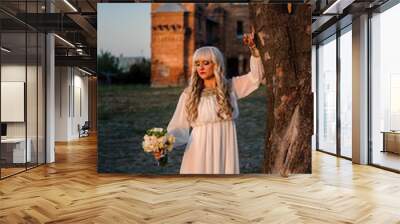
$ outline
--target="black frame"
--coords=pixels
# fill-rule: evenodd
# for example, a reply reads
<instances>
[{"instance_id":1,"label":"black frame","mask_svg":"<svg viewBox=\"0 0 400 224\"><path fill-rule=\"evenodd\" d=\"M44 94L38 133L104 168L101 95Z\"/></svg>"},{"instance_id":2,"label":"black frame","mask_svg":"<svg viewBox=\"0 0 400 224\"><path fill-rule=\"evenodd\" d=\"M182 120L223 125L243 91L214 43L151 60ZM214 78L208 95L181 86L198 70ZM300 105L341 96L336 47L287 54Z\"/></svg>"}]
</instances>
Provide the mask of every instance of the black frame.
<instances>
[{"instance_id":1,"label":"black frame","mask_svg":"<svg viewBox=\"0 0 400 224\"><path fill-rule=\"evenodd\" d=\"M6 176L2 176L1 167L0 168L0 180L5 179L34 168L38 167L47 163L47 106L47 39L47 33L36 29L24 22L25 31L20 32L25 34L25 67L24 102L25 137L25 169L11 174ZM28 130L27 117L27 93L28 55L28 30L33 31L36 35L36 101L37 106L36 109L36 141L37 143L36 162L28 165L33 165L28 167L27 156L28 158L27 151ZM44 45L41 47L45 49L40 53L43 53L42 60L44 60L42 72L42 81L44 85L44 97L42 106L44 110L43 112L44 114L42 122L44 123L43 140L43 149L44 155L42 155L43 159L44 159L42 163L39 163L39 97L39 67L39 33L44 34L41 40ZM27 17L27 13L28 2L32 2L36 3L36 12L39 12L39 3L47 3L47 1L33 0L26 0L21 2L25 4L25 20ZM0 53L0 69L1 67L2 57ZM0 45L2 45L1 42L2 32L0 32ZM0 159L1 157L1 145L0 143ZM0 70L0 82L1 80L1 68ZM0 116L0 124L1 122L1 114ZM46 11L47 13L47 6ZM1 91L1 85L0 88Z\"/></svg>"},{"instance_id":2,"label":"black frame","mask_svg":"<svg viewBox=\"0 0 400 224\"><path fill-rule=\"evenodd\" d=\"M367 103L368 110L367 111L367 117L368 123L367 127L368 153L368 165L396 173L400 173L400 170L373 163L373 152L372 129L372 91L373 93L372 84L372 23L373 13L382 13L398 4L400 4L400 0L389 0L382 5L377 8L368 11L368 15L367 28L368 26L367 35L367 47L368 45L367 62L368 66L367 73L368 90Z\"/></svg>"},{"instance_id":3,"label":"black frame","mask_svg":"<svg viewBox=\"0 0 400 224\"><path fill-rule=\"evenodd\" d=\"M340 84L340 48L339 50L341 32L351 25L351 23L345 27L341 29L337 25L337 31L333 34L318 42L316 46L316 150L327 154L346 159L351 160L353 159L345 156L341 155L340 142L341 141L340 136L341 129L340 124L340 104L340 86L338 87ZM337 76L336 84L337 89L336 98L337 106L336 110L337 114L337 120L336 118L337 126L337 138L336 147L337 145L336 153L327 152L319 148L319 105L318 101L319 79L319 64L318 66L319 55L318 50L320 42L322 42L328 39L336 33L337 57L337 72L336 70ZM389 0L382 5L377 8L367 10L368 15L367 34L367 68L367 86L367 127L368 155L367 161L368 165L396 173L400 173L400 170L394 169L377 164L373 164L372 120L372 96L371 98L372 90L372 60L371 62L372 54L372 33L371 24L372 16L374 12L381 13L395 6L400 3L400 0Z\"/></svg>"},{"instance_id":4,"label":"black frame","mask_svg":"<svg viewBox=\"0 0 400 224\"><path fill-rule=\"evenodd\" d=\"M344 34L351 31L352 22L343 28L337 27L337 31L331 35L320 41L316 46L316 106L316 151L322 152L331 155L346 159L351 161L353 159L342 155L341 150L341 131L340 102L341 104L340 97L340 84L341 79L340 50L340 37ZM319 91L319 48L320 43L324 42L329 40L332 36L336 36L332 41L336 41L336 153L329 152L323 149L320 149L319 144L319 108L320 108L318 95Z\"/></svg>"},{"instance_id":5,"label":"black frame","mask_svg":"<svg viewBox=\"0 0 400 224\"><path fill-rule=\"evenodd\" d=\"M319 126L319 110L320 106L319 101L319 87L320 83L319 76L320 78L319 71L319 57L320 59L319 52L320 44L331 39L332 39L332 36L335 36L334 40L329 40L331 41L337 41L337 38L336 33L333 34L320 41L316 46L316 66L317 64L316 71L316 151L322 152L330 155L337 156L337 154L330 152L323 149L320 149L319 145L319 137L320 133ZM338 149L337 142L336 143L336 153ZM336 105L337 103L337 97L338 99L337 93L336 94ZM336 81L336 91L337 91L337 79ZM336 130L337 129L337 124L336 123ZM337 52L337 46L336 46L336 50ZM336 58L336 63L337 61L337 56ZM337 116L336 118L336 122L337 122ZM336 64L336 68L337 70L337 66ZM336 135L337 134L337 130L336 131Z\"/></svg>"}]
</instances>

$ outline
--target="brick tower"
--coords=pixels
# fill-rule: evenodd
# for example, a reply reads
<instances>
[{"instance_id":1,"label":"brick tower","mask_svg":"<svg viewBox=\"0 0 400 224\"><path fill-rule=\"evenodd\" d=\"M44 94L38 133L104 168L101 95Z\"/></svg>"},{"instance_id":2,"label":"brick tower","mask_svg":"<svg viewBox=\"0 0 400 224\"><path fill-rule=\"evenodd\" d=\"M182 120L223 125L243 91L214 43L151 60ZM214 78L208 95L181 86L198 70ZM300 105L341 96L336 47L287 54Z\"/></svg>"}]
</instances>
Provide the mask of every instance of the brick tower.
<instances>
[{"instance_id":1,"label":"brick tower","mask_svg":"<svg viewBox=\"0 0 400 224\"><path fill-rule=\"evenodd\" d=\"M152 71L151 80L151 86L155 87L164 86L177 86L186 85L188 77L191 59L191 54L188 52L193 52L194 46L194 36L192 33L194 26L194 20L195 4L191 3L153 3L151 8L152 14L151 56L152 58L152 63L151 67Z\"/></svg>"},{"instance_id":2,"label":"brick tower","mask_svg":"<svg viewBox=\"0 0 400 224\"><path fill-rule=\"evenodd\" d=\"M186 85L190 77L193 52L198 48L202 46L214 46L219 48L224 54L228 78L234 76L242 74L248 69L248 59L245 55L249 55L248 47L244 47L241 40L244 32L249 32L249 13L247 4L222 3L152 3L151 10L151 71L151 87L176 86Z\"/></svg>"}]
</instances>

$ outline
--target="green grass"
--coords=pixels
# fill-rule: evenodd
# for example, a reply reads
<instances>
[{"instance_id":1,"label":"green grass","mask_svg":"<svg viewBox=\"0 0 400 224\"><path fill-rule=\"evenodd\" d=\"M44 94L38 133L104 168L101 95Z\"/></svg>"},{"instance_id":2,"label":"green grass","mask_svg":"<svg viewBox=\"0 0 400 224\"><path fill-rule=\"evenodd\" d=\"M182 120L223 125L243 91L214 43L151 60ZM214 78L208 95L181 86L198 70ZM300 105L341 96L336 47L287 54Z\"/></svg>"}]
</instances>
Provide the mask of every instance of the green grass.
<instances>
[{"instance_id":1,"label":"green grass","mask_svg":"<svg viewBox=\"0 0 400 224\"><path fill-rule=\"evenodd\" d=\"M162 167L158 167L152 156L144 152L141 147L141 143L146 130L153 127L162 127L166 128L172 116L179 98L180 93L183 91L183 87L153 88L143 85L99 85L98 97L98 145L98 168L99 172L116 172L146 174L178 174L184 150L184 146L176 149L170 154L168 166ZM265 125L265 86L261 86L260 88L249 96L238 101L240 114L236 124L237 130L239 149L239 157L241 173L260 173L261 166L263 161L263 156Z\"/></svg>"}]
</instances>

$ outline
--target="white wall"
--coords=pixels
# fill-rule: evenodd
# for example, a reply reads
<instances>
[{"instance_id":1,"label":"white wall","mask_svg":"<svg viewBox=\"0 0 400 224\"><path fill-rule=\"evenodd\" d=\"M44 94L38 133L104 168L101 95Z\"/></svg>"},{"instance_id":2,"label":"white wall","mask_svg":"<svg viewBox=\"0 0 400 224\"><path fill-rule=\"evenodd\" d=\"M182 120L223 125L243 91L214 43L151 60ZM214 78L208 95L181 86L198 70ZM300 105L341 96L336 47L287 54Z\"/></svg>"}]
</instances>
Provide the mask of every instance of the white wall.
<instances>
[{"instance_id":1,"label":"white wall","mask_svg":"<svg viewBox=\"0 0 400 224\"><path fill-rule=\"evenodd\" d=\"M368 72L368 40L367 36L368 32L368 15L363 14L359 17L353 19L352 28L353 33L352 34L352 86L352 162L359 164L368 164Z\"/></svg>"},{"instance_id":2,"label":"white wall","mask_svg":"<svg viewBox=\"0 0 400 224\"><path fill-rule=\"evenodd\" d=\"M1 81L6 82L11 81L26 82L25 77L27 68L28 76L27 99L27 103L28 137L30 137L29 134L34 132L36 138L36 122L37 118L36 111L37 102L36 87L36 80L33 79L31 75L32 73L36 77L36 66L29 66L25 67L25 65L11 64L5 64L1 66ZM25 137L25 122L7 122L7 137ZM7 108L1 108L1 110L7 110ZM40 107L41 105L37 105ZM32 131L30 130L32 127Z\"/></svg>"},{"instance_id":3,"label":"white wall","mask_svg":"<svg viewBox=\"0 0 400 224\"><path fill-rule=\"evenodd\" d=\"M46 163L55 162L55 143L54 145L55 139L55 39L53 33L46 34L46 128ZM46 1L46 6L50 12L54 11L54 6L49 2L51 1Z\"/></svg>"},{"instance_id":4,"label":"white wall","mask_svg":"<svg viewBox=\"0 0 400 224\"><path fill-rule=\"evenodd\" d=\"M311 146L312 144L312 150L316 150L316 115L317 117L316 108L316 93L317 89L316 82L316 72L317 74L316 67L316 46L314 45L312 45L312 83L313 101L313 108L314 106L313 113L314 113L313 118L313 130L312 141Z\"/></svg>"},{"instance_id":5,"label":"white wall","mask_svg":"<svg viewBox=\"0 0 400 224\"><path fill-rule=\"evenodd\" d=\"M13 64L15 65L2 65L1 68L1 81L18 81L25 82L25 75L26 73L25 68L26 70L25 64L23 65ZM7 122L7 137L25 137L25 123L23 122ZM5 110L8 108L1 108L1 110Z\"/></svg>"},{"instance_id":6,"label":"white wall","mask_svg":"<svg viewBox=\"0 0 400 224\"><path fill-rule=\"evenodd\" d=\"M69 96L68 96L70 80L69 69L66 67L56 67L55 70L55 141L68 141L68 133L69 127L68 123L69 111L68 112L69 104Z\"/></svg>"},{"instance_id":7,"label":"white wall","mask_svg":"<svg viewBox=\"0 0 400 224\"><path fill-rule=\"evenodd\" d=\"M71 67L56 67L55 110L55 123L56 127L55 136L55 141L67 141L79 138L78 128L78 124L83 125L88 119L88 79L82 72L75 68Z\"/></svg>"},{"instance_id":8,"label":"white wall","mask_svg":"<svg viewBox=\"0 0 400 224\"><path fill-rule=\"evenodd\" d=\"M35 162L38 157L40 163L44 163L44 122L44 89L43 70L41 66L31 65L25 66L25 64L11 63L13 64L2 64L1 69L1 82L24 82L26 85L26 105L22 107L20 112L24 114L26 111L26 121L18 122L5 122L7 125L7 138L24 138L25 134L29 140L31 151L32 161ZM6 111L13 108L1 107L2 112L10 113L14 113L17 111ZM8 96L6 95L1 98L6 97Z\"/></svg>"},{"instance_id":9,"label":"white wall","mask_svg":"<svg viewBox=\"0 0 400 224\"><path fill-rule=\"evenodd\" d=\"M14 82L14 81L27 83L25 82L25 78L26 72L25 69L26 69L25 64L23 65L13 64L15 65L4 65L4 63L1 67L1 81L4 82ZM7 136L10 137L25 137L25 123L23 122L6 122L7 124ZM2 111L7 110L7 108L1 108ZM32 68L28 68L29 71ZM5 97L7 96L3 96L1 97ZM24 110L24 108L21 109Z\"/></svg>"}]
</instances>

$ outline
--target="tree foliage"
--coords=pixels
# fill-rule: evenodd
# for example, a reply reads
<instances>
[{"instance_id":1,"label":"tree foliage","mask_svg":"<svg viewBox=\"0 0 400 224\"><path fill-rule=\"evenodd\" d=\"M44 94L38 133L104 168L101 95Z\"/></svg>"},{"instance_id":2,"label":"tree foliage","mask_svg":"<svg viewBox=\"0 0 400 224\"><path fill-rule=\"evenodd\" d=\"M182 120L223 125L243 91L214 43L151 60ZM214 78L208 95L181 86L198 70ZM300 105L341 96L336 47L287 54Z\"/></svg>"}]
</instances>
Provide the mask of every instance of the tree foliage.
<instances>
[{"instance_id":1,"label":"tree foliage","mask_svg":"<svg viewBox=\"0 0 400 224\"><path fill-rule=\"evenodd\" d=\"M120 66L119 58L115 56L108 52L101 51L98 57L97 61L98 65L99 81L104 82L108 84L150 84L151 68L151 60L143 58L139 60L134 64L130 65L129 69L125 72L123 70Z\"/></svg>"}]
</instances>

